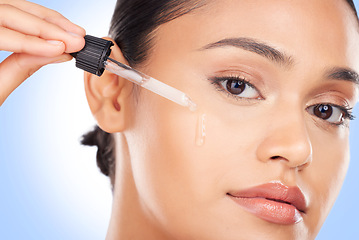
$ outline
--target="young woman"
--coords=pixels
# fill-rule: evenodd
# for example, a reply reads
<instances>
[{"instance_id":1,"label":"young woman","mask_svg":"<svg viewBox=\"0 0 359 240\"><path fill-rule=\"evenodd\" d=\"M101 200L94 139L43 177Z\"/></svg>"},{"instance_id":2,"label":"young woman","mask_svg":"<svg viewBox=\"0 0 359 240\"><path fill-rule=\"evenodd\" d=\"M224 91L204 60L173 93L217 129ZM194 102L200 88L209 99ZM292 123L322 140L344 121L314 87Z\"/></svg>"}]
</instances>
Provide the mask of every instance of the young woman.
<instances>
[{"instance_id":1,"label":"young woman","mask_svg":"<svg viewBox=\"0 0 359 240\"><path fill-rule=\"evenodd\" d=\"M113 48L112 57L187 93L198 106L196 111L192 112L152 93L138 88L131 83L108 72L101 77L85 74L85 86L89 105L100 127L85 136L83 143L99 146L98 163L102 171L110 177L113 188L113 208L107 239L314 239L334 203L343 182L349 162L349 120L353 118L351 111L357 101L358 93L358 21L353 2L344 0L292 1L240 1L140 1L118 1L110 30L110 36L116 44ZM1 64L0 75L2 101L29 75L47 63L70 60L68 53L80 50L83 46L84 30L72 24L56 13L25 1L15 0L1 6L4 25L0 49L16 52Z\"/></svg>"}]
</instances>

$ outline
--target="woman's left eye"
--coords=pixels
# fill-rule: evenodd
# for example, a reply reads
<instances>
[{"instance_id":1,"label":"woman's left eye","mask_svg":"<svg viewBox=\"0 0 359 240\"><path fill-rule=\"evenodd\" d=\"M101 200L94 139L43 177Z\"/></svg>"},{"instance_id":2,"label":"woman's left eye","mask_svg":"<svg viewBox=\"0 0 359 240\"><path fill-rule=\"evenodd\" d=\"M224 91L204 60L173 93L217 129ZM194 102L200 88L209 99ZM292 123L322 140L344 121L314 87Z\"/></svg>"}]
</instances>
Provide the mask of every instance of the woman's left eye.
<instances>
[{"instance_id":1,"label":"woman's left eye","mask_svg":"<svg viewBox=\"0 0 359 240\"><path fill-rule=\"evenodd\" d=\"M338 106L331 104L320 104L316 105L310 106L306 110L312 115L328 122L335 125L341 125L347 119L353 120L354 116L351 114L349 109L345 109L344 107Z\"/></svg>"},{"instance_id":2,"label":"woman's left eye","mask_svg":"<svg viewBox=\"0 0 359 240\"><path fill-rule=\"evenodd\" d=\"M215 84L222 88L221 90L225 91L226 92L230 95L237 98L256 99L260 99L261 97L257 89L251 84L245 80L237 77L219 77L221 78L216 78L212 80L214 84Z\"/></svg>"}]
</instances>

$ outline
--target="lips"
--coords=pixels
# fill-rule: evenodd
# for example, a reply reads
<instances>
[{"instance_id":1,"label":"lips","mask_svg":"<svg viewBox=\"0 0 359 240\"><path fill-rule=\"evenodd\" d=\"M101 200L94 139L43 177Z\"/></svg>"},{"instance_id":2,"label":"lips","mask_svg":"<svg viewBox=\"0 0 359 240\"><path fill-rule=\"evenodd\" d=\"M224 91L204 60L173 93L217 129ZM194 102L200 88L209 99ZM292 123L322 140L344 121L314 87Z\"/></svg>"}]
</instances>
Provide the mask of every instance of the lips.
<instances>
[{"instance_id":1,"label":"lips","mask_svg":"<svg viewBox=\"0 0 359 240\"><path fill-rule=\"evenodd\" d=\"M307 205L305 198L301 190L297 187L289 187L281 183L276 181L257 186L252 188L235 192L230 192L226 194L236 203L249 212L262 219L277 224L281 224L285 225L294 224L301 222L306 211Z\"/></svg>"}]
</instances>

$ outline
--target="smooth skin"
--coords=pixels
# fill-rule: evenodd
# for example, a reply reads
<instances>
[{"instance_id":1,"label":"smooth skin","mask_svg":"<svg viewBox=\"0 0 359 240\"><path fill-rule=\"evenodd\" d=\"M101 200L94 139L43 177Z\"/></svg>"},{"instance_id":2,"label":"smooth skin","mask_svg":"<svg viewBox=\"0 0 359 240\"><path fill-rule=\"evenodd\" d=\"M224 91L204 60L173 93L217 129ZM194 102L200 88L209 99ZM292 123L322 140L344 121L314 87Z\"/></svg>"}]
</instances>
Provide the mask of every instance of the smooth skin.
<instances>
[{"instance_id":1,"label":"smooth skin","mask_svg":"<svg viewBox=\"0 0 359 240\"><path fill-rule=\"evenodd\" d=\"M43 66L52 63L56 63L65 62L73 59L68 53L79 51L84 47L84 43L85 30L71 22L59 13L36 4L23 0L0 0L0 50L4 51L13 52L7 59L0 63L0 107L7 97L26 79Z\"/></svg>"},{"instance_id":2,"label":"smooth skin","mask_svg":"<svg viewBox=\"0 0 359 240\"><path fill-rule=\"evenodd\" d=\"M85 74L85 87L89 105L101 128L114 134L116 141L116 173L112 214L107 239L161 240L180 239L192 240L314 239L328 214L341 188L349 163L349 131L347 119L342 126L336 126L310 112L308 107L322 103L353 107L358 99L358 86L352 82L328 78L328 70L339 67L359 71L358 50L358 25L351 10L343 0L266 0L222 0L212 1L204 7L161 26L155 34L154 47L147 62L138 69L189 94L200 108L194 113L146 90L141 90L139 95L134 95L133 84L108 72L101 77ZM0 12L3 35L0 41L1 49L15 52L0 66L1 104L19 84L40 67L49 63L70 60L68 53L83 48L83 39L67 33L72 32L84 37L84 31L53 11L25 1L11 1L1 1ZM275 224L259 218L243 209L228 197L227 192L247 189L271 181L280 181L286 185L299 187L306 197L308 205L302 221L296 224L286 225ZM259 40L290 56L291 64L281 65L255 53L232 47L204 49L208 44L224 39L244 37ZM210 77L237 76L245 76L256 88L262 98L235 98L209 81ZM196 146L197 118L206 113L206 137L204 146ZM126 63L118 46L113 46L113 59ZM54 40L62 43L52 44Z\"/></svg>"},{"instance_id":3,"label":"smooth skin","mask_svg":"<svg viewBox=\"0 0 359 240\"><path fill-rule=\"evenodd\" d=\"M107 239L129 239L244 240L259 239L263 240L314 239L327 216L341 188L349 163L348 119L339 126L314 114L311 107L323 103L348 107L354 107L358 96L358 86L354 82L330 78L327 73L336 68L348 68L358 71L358 23L346 2L338 0L300 0L296 1L262 0L212 1L202 8L159 27L154 38L154 46L147 61L139 70L187 93L199 106L198 112L192 113L188 110L145 90L141 90L138 96L134 95L132 83L107 72L100 78L86 73L85 84L89 105L101 128L115 134L117 153L113 208ZM258 218L235 203L227 194L270 182L279 181L288 186L297 186L303 191L308 205L302 221L296 224L277 224ZM286 64L280 64L258 54L235 47L205 48L208 44L230 38L251 38L267 44L285 54L290 61ZM254 85L260 96L235 98L209 80L212 76L232 77L237 75L244 77ZM195 144L197 122L201 114L206 114L206 143L200 147ZM112 57L126 63L119 48L115 45Z\"/></svg>"}]
</instances>

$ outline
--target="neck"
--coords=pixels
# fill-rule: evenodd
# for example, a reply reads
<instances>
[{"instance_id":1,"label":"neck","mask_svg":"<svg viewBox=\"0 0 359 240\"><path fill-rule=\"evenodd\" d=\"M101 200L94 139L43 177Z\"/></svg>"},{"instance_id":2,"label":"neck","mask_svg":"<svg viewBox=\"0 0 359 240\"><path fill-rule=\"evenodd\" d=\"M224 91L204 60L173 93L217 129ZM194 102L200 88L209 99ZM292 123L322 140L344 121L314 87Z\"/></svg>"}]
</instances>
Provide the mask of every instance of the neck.
<instances>
[{"instance_id":1,"label":"neck","mask_svg":"<svg viewBox=\"0 0 359 240\"><path fill-rule=\"evenodd\" d=\"M143 205L140 200L133 177L129 151L127 142L123 134L118 134L116 137L116 173L113 197L112 213L108 230L106 240L120 240L124 239L139 240L145 239L150 240L161 240L170 239L164 233L160 231L158 227L146 212Z\"/></svg>"}]
</instances>

